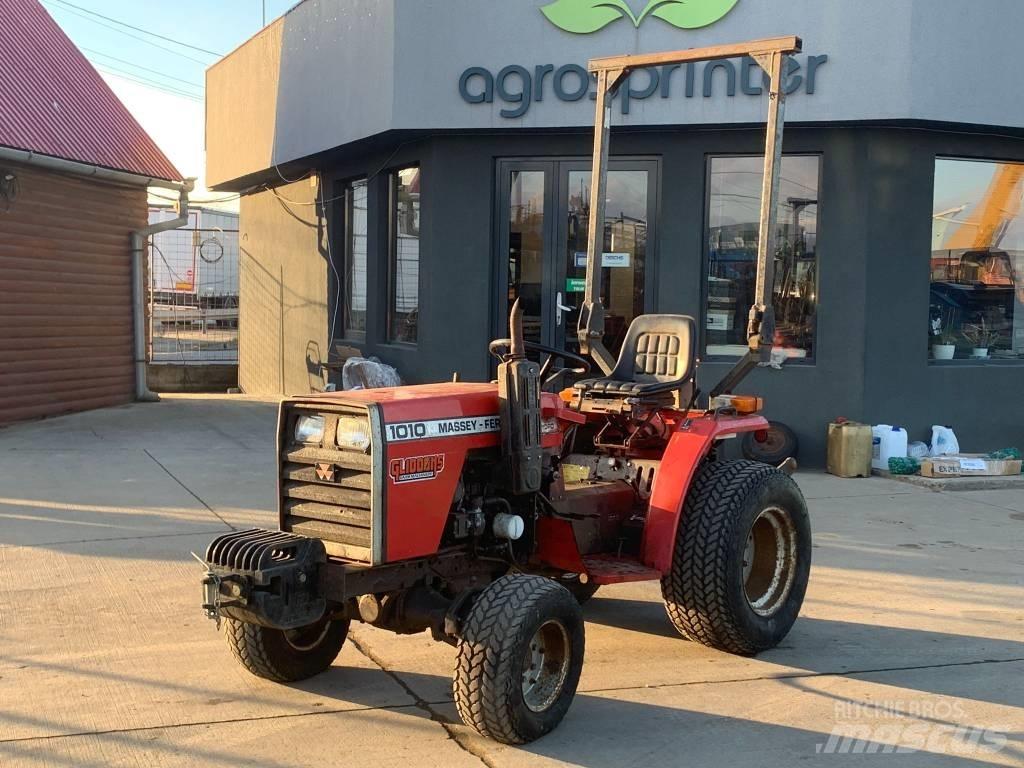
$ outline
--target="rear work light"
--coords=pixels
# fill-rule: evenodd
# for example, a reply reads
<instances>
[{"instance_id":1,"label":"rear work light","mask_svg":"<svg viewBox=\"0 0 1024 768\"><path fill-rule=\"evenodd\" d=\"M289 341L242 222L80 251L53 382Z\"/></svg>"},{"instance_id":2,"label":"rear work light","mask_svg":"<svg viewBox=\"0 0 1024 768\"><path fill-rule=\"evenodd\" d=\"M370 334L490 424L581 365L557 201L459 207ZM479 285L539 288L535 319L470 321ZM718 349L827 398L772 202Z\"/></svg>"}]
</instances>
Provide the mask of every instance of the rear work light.
<instances>
[{"instance_id":1,"label":"rear work light","mask_svg":"<svg viewBox=\"0 0 1024 768\"><path fill-rule=\"evenodd\" d=\"M746 395L719 395L712 400L710 404L711 409L719 409L730 408L740 415L746 415L755 413L759 411L763 408L763 399L759 397Z\"/></svg>"}]
</instances>

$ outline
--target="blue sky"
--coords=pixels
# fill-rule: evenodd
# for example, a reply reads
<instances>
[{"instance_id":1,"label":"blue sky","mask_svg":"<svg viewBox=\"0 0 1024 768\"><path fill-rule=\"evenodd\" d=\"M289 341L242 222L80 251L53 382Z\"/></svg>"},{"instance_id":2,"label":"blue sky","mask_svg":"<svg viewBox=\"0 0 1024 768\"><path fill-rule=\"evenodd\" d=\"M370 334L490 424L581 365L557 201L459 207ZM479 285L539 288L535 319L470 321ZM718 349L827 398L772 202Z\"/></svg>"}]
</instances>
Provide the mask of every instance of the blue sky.
<instances>
[{"instance_id":1,"label":"blue sky","mask_svg":"<svg viewBox=\"0 0 1024 768\"><path fill-rule=\"evenodd\" d=\"M44 7L98 70L137 119L185 175L202 177L205 163L203 153L203 106L205 69L219 57L132 30L80 10L84 9L217 54L226 54L259 31L262 25L262 0L178 0L162 4L133 0L42 0ZM294 0L265 0L268 24L296 4Z\"/></svg>"}]
</instances>

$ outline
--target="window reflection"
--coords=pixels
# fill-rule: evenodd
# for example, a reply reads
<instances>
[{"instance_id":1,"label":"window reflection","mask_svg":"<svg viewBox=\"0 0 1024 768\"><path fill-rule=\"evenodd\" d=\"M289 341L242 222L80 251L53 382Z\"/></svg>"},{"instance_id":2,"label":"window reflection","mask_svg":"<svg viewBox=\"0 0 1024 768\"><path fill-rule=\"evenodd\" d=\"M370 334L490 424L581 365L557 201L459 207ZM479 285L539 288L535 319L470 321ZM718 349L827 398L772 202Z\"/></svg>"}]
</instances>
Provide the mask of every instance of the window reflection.
<instances>
[{"instance_id":1,"label":"window reflection","mask_svg":"<svg viewBox=\"0 0 1024 768\"><path fill-rule=\"evenodd\" d=\"M412 343L417 342L418 322L419 267L420 205L420 168L412 167L393 172L391 185L393 214L392 225L390 278L391 297L388 320L389 338L393 341Z\"/></svg>"},{"instance_id":2,"label":"window reflection","mask_svg":"<svg viewBox=\"0 0 1024 768\"><path fill-rule=\"evenodd\" d=\"M344 322L343 327L346 338L357 339L365 338L367 302L367 181L363 179L349 183L346 187L344 196L345 210L344 226L345 230L344 282Z\"/></svg>"},{"instance_id":3,"label":"window reflection","mask_svg":"<svg viewBox=\"0 0 1024 768\"><path fill-rule=\"evenodd\" d=\"M754 299L763 160L760 156L746 157L713 157L711 161L708 213L708 285L705 321L708 355L739 357L747 351L746 327L749 309ZM775 348L794 358L813 358L817 304L817 233L819 158L815 156L784 156L781 167L775 264L774 306L776 318Z\"/></svg>"},{"instance_id":4,"label":"window reflection","mask_svg":"<svg viewBox=\"0 0 1024 768\"><path fill-rule=\"evenodd\" d=\"M1018 359L1024 356L1024 246L1024 217L1021 209L1024 190L1024 164L950 159L937 159L935 173L930 278L929 341L934 359Z\"/></svg>"},{"instance_id":5,"label":"window reflection","mask_svg":"<svg viewBox=\"0 0 1024 768\"><path fill-rule=\"evenodd\" d=\"M643 170L610 170L608 174L602 265L602 297L605 308L605 324L604 345L614 354L618 353L631 320L644 311L644 289L648 223L648 172ZM586 273L586 259L590 195L591 171L571 171L568 175L568 233L566 283L566 304L572 307L563 320L570 331L567 335L567 345L575 349L576 344L571 331L577 327Z\"/></svg>"},{"instance_id":6,"label":"window reflection","mask_svg":"<svg viewBox=\"0 0 1024 768\"><path fill-rule=\"evenodd\" d=\"M544 214L545 172L535 171L511 171L509 206L508 281L509 290L508 301L509 308L518 297L523 314L523 326L524 336L527 341L541 342L542 298L544 267Z\"/></svg>"}]
</instances>

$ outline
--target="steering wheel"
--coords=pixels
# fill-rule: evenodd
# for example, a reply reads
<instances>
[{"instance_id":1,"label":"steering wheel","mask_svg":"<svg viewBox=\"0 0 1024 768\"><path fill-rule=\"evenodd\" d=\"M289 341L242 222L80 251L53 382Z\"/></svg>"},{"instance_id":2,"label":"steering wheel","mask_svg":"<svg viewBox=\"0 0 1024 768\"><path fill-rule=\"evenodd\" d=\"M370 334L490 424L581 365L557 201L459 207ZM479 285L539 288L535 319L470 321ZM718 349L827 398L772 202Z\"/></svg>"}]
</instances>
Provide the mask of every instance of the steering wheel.
<instances>
[{"instance_id":1,"label":"steering wheel","mask_svg":"<svg viewBox=\"0 0 1024 768\"><path fill-rule=\"evenodd\" d=\"M564 374L585 375L591 371L592 365L588 359L580 355L533 342L524 341L523 345L525 349L547 354L547 358L542 365L539 374L543 386L547 386ZM511 346L511 339L498 339L491 342L488 347L490 354L503 363L508 356ZM554 362L558 357L578 364L577 367L564 367L554 368Z\"/></svg>"}]
</instances>

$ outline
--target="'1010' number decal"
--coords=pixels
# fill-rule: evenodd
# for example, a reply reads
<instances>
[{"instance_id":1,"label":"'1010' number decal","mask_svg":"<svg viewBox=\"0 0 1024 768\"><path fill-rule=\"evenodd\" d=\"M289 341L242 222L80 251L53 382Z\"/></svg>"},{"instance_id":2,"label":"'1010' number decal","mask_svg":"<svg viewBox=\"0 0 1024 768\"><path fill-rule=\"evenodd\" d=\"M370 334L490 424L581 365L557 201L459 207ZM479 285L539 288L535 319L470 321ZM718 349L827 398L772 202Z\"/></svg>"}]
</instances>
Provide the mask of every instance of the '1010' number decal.
<instances>
[{"instance_id":1,"label":"'1010' number decal","mask_svg":"<svg viewBox=\"0 0 1024 768\"><path fill-rule=\"evenodd\" d=\"M394 423L385 425L387 433L387 441L393 442L465 435L470 434L492 433L500 431L500 418L496 415L488 416L464 417L445 419Z\"/></svg>"}]
</instances>

